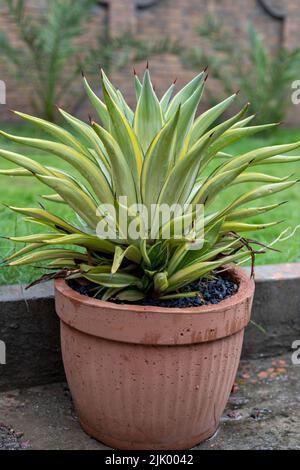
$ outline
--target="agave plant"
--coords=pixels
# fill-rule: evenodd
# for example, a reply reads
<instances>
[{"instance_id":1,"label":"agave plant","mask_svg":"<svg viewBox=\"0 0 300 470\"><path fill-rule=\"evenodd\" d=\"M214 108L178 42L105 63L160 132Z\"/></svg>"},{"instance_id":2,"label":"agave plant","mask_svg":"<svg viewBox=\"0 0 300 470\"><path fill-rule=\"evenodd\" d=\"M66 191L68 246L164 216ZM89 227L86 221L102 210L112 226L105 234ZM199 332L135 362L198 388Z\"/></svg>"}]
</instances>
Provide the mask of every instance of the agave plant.
<instances>
[{"instance_id":1,"label":"agave plant","mask_svg":"<svg viewBox=\"0 0 300 470\"><path fill-rule=\"evenodd\" d=\"M196 295L198 292L183 293L182 288L232 262L239 262L265 249L257 243L244 237L244 232L261 230L278 223L252 224L242 220L275 209L279 204L252 207L249 203L289 188L297 182L286 177L280 178L253 171L262 163L274 164L297 161L300 157L284 155L300 146L300 142L257 149L237 156L223 152L228 145L276 125L248 126L253 116L246 117L249 105L245 105L239 113L219 124L214 124L236 98L236 93L197 117L197 111L203 92L207 76L204 70L173 97L175 86L173 82L160 100L155 93L147 66L142 82L135 74L135 87L138 102L134 112L120 93L102 71L101 80L104 102L93 91L83 75L83 83L87 94L101 122L84 123L61 109L60 113L74 133L45 120L18 112L17 115L53 136L55 140L48 140L20 137L2 132L3 136L15 142L45 151L64 160L74 169L74 173L43 165L23 155L0 149L0 156L18 166L11 170L1 170L2 175L35 177L55 192L43 198L69 207L77 216L67 221L44 207L27 208L11 207L13 211L24 216L26 221L41 225L41 233L23 237L9 237L13 242L26 243L24 247L5 260L5 265L14 266L47 261L52 273L43 278L60 277L89 281L97 286L97 292L104 300L113 299L137 301L145 297L174 298L185 295ZM155 232L147 227L139 209L133 211L131 207L158 207L163 204L169 206L176 204L192 207L190 223L181 236L175 236L175 222L183 222L187 214L176 215L168 221L160 221ZM99 236L97 226L104 221L109 231L111 216L107 210L108 206L125 211L127 225L133 223L141 236L133 237L122 227L120 216L114 221L118 229L116 237ZM246 182L258 182L259 186L238 196L232 190L232 201L214 211L212 202L221 201L224 189ZM204 224L199 228L195 222L198 205L204 208ZM129 204L122 208L121 197L126 197ZM169 229L169 238L162 236L167 225Z\"/></svg>"}]
</instances>

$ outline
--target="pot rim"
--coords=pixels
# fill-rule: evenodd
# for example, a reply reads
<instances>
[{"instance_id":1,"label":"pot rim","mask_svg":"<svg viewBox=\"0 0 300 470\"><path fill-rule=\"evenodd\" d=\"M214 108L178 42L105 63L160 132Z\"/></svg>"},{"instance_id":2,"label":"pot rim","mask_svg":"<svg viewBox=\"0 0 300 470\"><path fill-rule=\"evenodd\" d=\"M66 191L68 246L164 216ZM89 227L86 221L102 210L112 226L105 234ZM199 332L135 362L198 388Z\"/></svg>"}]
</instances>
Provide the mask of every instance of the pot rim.
<instances>
[{"instance_id":1,"label":"pot rim","mask_svg":"<svg viewBox=\"0 0 300 470\"><path fill-rule=\"evenodd\" d=\"M64 279L59 279L55 280L55 288L61 293L91 307L108 307L112 310L118 311L123 310L139 313L144 312L146 313L175 314L207 313L212 312L222 311L227 307L240 301L243 297L247 296L249 288L249 283L254 285L254 281L243 268L234 265L223 266L234 280L238 281L239 285L238 289L236 293L226 298L217 304L210 304L197 307L187 307L183 308L179 307L163 307L152 305L147 306L136 304L118 304L113 302L97 299L81 294L69 286Z\"/></svg>"},{"instance_id":2,"label":"pot rim","mask_svg":"<svg viewBox=\"0 0 300 470\"><path fill-rule=\"evenodd\" d=\"M66 281L62 279L55 281L55 294L56 310L62 322L72 328L89 335L115 341L138 344L165 345L179 345L206 342L215 340L229 336L245 328L250 319L252 299L255 287L253 279L249 278L249 274L240 267L232 266L227 266L229 274L239 282L239 289L235 294L217 304L185 308L174 308L125 304L117 304L88 297L77 292L67 285Z\"/></svg>"}]
</instances>

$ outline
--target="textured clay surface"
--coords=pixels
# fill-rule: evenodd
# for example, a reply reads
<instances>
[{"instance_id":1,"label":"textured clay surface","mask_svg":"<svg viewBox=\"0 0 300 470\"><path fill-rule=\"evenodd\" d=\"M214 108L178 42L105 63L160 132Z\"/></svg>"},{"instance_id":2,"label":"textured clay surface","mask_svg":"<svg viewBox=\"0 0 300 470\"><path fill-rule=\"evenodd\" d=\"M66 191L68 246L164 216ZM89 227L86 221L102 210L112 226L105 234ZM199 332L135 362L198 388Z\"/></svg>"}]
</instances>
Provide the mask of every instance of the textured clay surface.
<instances>
[{"instance_id":1,"label":"textured clay surface","mask_svg":"<svg viewBox=\"0 0 300 470\"><path fill-rule=\"evenodd\" d=\"M170 309L112 304L81 296L61 281L56 281L56 308L61 321L62 352L68 383L82 426L90 435L111 446L122 449L184 449L189 448L213 435L217 428L235 378L240 358L244 329L249 321L255 284L241 268L231 268L231 274L240 286L238 293L216 305L185 309Z\"/></svg>"},{"instance_id":2,"label":"textured clay surface","mask_svg":"<svg viewBox=\"0 0 300 470\"><path fill-rule=\"evenodd\" d=\"M221 419L219 430L215 437L196 447L195 450L212 449L219 450L260 449L295 449L300 450L299 436L300 432L300 365L292 365L291 354L274 358L258 359L241 362L236 381L236 385ZM8 392L0 392L0 410L3 434L0 433L4 449L8 430L14 433L14 438L8 437L6 444L19 447L23 446L35 450L70 450L104 450L109 448L91 438L82 431L66 384L59 383L26 389L20 389Z\"/></svg>"}]
</instances>

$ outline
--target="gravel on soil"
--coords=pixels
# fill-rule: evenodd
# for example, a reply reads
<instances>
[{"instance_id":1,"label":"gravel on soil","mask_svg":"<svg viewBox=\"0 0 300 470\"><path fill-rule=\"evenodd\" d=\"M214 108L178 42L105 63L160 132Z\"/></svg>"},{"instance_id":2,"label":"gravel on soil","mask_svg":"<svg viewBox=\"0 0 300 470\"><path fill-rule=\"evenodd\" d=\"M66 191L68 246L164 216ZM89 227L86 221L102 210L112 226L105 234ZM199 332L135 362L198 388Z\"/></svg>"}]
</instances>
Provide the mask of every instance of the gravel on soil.
<instances>
[{"instance_id":1,"label":"gravel on soil","mask_svg":"<svg viewBox=\"0 0 300 470\"><path fill-rule=\"evenodd\" d=\"M216 304L237 292L238 288L237 283L227 277L224 277L216 273L213 279L202 279L194 282L178 290L180 294L185 293L198 292L199 294L192 297L185 297L165 300L152 298L146 298L137 302L127 302L110 299L115 303L149 306L154 306L172 308L178 308L197 307L205 305ZM101 296L95 295L95 284L82 285L82 284L75 280L68 281L70 287L83 295L101 299Z\"/></svg>"}]
</instances>

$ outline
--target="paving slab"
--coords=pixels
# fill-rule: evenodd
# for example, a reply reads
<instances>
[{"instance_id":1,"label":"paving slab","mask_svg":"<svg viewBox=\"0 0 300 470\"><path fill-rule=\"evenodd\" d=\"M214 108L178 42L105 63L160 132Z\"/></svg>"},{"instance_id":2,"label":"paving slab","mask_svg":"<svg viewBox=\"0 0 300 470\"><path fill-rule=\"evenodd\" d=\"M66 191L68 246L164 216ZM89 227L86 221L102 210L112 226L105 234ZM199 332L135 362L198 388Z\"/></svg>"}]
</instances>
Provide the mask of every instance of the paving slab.
<instances>
[{"instance_id":1,"label":"paving slab","mask_svg":"<svg viewBox=\"0 0 300 470\"><path fill-rule=\"evenodd\" d=\"M300 450L300 365L292 365L291 354L272 358L263 358L241 362L235 386L223 416L219 430L216 436L197 447L196 450L215 449L296 449ZM21 389L0 393L0 448L28 449L57 450L108 450L106 446L88 437L81 429L73 406L68 388L65 383L53 384Z\"/></svg>"}]
</instances>

